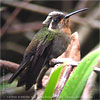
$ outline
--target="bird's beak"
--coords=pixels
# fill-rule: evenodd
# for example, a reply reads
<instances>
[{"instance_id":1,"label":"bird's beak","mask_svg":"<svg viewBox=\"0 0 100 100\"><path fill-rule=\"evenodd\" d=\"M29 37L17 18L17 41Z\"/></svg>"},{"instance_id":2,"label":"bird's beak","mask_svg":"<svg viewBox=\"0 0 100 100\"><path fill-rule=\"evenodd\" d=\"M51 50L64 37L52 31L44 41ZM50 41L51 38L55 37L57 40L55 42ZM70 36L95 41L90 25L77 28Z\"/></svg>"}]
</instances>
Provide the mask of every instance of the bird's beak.
<instances>
[{"instance_id":1,"label":"bird's beak","mask_svg":"<svg viewBox=\"0 0 100 100\"><path fill-rule=\"evenodd\" d=\"M66 15L65 15L64 19L68 18L73 15L83 11L88 10L88 8L84 8L70 13Z\"/></svg>"}]
</instances>

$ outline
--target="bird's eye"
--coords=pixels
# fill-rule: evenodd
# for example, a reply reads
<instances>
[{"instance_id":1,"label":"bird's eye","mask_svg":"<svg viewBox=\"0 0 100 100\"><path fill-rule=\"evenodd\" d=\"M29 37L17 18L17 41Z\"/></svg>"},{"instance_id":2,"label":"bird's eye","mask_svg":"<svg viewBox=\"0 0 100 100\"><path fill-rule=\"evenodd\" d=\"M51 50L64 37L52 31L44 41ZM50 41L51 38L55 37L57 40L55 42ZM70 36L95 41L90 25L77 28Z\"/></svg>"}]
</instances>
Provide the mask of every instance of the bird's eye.
<instances>
[{"instance_id":1,"label":"bird's eye","mask_svg":"<svg viewBox=\"0 0 100 100\"><path fill-rule=\"evenodd\" d=\"M56 23L60 21L59 20L58 18L54 18L56 19L52 19L54 20L52 21Z\"/></svg>"}]
</instances>

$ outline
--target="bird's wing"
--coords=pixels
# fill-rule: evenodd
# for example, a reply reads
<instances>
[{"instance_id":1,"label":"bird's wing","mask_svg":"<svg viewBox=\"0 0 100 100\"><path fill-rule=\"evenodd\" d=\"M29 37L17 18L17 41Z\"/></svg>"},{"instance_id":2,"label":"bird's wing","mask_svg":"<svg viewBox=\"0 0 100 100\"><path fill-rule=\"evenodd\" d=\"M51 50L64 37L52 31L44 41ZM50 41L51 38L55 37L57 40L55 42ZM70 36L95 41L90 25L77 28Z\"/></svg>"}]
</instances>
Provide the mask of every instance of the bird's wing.
<instances>
[{"instance_id":1,"label":"bird's wing","mask_svg":"<svg viewBox=\"0 0 100 100\"><path fill-rule=\"evenodd\" d=\"M36 54L35 52L34 56L29 66L29 67L26 68L26 71L19 80L18 82L18 86L20 86L24 84L22 83L26 84L26 90L30 89L34 83L35 83L38 76L42 68L46 63L49 55L50 47L51 47L54 36L54 34L52 33L50 33L46 35L42 41L41 40L37 46L36 50Z\"/></svg>"},{"instance_id":2,"label":"bird's wing","mask_svg":"<svg viewBox=\"0 0 100 100\"><path fill-rule=\"evenodd\" d=\"M21 74L22 71L25 71L25 68L29 66L30 65L32 60L34 57L35 50L37 43L38 45L38 39L36 34L33 38L33 42L32 40L27 48L26 48L23 59L19 67L12 76L9 80L8 83L12 83L16 78L19 74Z\"/></svg>"}]
</instances>

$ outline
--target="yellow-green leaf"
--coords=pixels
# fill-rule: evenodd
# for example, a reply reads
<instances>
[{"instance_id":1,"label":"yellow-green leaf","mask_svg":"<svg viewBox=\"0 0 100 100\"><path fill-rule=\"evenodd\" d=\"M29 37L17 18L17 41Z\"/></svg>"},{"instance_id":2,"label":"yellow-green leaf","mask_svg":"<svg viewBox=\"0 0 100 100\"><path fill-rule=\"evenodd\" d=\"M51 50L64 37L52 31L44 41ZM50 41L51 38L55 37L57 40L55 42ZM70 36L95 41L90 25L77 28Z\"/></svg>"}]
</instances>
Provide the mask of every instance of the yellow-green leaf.
<instances>
[{"instance_id":1,"label":"yellow-green leaf","mask_svg":"<svg viewBox=\"0 0 100 100\"><path fill-rule=\"evenodd\" d=\"M97 59L100 58L100 52L99 50L95 50L97 51L92 52L85 57L83 59L81 62L74 71L72 75L70 76L63 89L60 95L59 100L61 99L62 100L78 100L81 96L87 81L89 76L93 70L94 65L98 64L97 63Z\"/></svg>"}]
</instances>

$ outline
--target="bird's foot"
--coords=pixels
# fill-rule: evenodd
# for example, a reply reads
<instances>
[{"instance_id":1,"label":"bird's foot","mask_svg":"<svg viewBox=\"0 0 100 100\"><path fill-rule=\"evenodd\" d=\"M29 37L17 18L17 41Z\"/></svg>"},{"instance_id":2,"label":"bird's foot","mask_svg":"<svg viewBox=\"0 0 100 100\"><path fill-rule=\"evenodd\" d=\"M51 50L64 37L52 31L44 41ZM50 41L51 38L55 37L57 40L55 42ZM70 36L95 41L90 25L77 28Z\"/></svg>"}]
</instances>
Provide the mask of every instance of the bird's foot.
<instances>
[{"instance_id":1,"label":"bird's foot","mask_svg":"<svg viewBox=\"0 0 100 100\"><path fill-rule=\"evenodd\" d=\"M80 62L75 61L70 58L55 58L51 59L51 61L49 63L50 66L52 67L56 65L57 64L61 64L65 62L67 63L67 65L77 66Z\"/></svg>"},{"instance_id":2,"label":"bird's foot","mask_svg":"<svg viewBox=\"0 0 100 100\"><path fill-rule=\"evenodd\" d=\"M43 87L42 83L37 83L37 89L39 89L43 88Z\"/></svg>"}]
</instances>

